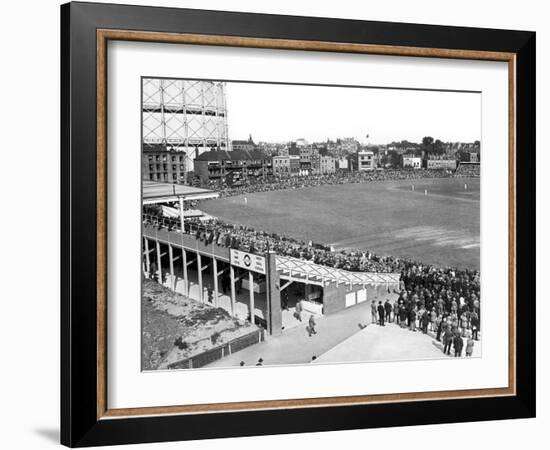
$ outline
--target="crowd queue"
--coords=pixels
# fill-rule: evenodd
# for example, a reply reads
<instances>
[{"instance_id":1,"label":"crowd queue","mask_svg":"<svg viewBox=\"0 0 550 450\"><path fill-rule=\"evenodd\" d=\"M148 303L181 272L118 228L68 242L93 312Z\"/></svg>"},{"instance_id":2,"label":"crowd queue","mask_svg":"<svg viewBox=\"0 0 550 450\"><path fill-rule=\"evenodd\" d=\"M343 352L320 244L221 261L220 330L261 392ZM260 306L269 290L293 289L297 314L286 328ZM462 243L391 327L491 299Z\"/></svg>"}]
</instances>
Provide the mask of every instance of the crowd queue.
<instances>
[{"instance_id":1,"label":"crowd queue","mask_svg":"<svg viewBox=\"0 0 550 450\"><path fill-rule=\"evenodd\" d=\"M401 271L399 296L393 303L388 299L372 303L372 322L384 326L387 322L394 323L413 332L419 331L425 334L432 332L438 342L441 342L443 353L457 357L465 356L472 357L475 341L479 340L480 326L480 280L479 271L435 268L419 265L411 265Z\"/></svg>"}]
</instances>

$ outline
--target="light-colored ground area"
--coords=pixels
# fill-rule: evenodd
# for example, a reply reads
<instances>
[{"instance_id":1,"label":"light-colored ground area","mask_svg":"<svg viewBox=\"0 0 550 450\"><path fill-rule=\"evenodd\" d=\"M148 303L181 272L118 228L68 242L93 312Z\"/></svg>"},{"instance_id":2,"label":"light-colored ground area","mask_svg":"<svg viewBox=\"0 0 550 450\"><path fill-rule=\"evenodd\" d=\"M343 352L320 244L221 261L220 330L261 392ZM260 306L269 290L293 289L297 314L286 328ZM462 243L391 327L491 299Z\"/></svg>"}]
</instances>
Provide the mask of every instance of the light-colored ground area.
<instances>
[{"instance_id":1,"label":"light-colored ground area","mask_svg":"<svg viewBox=\"0 0 550 450\"><path fill-rule=\"evenodd\" d=\"M390 323L383 327L371 323L371 301L363 303L328 316L315 316L317 334L309 336L307 325L310 313L303 313L301 323L293 316L294 308L283 312L283 322L285 329L282 335L276 337L266 336L266 341L244 349L206 366L207 368L236 367L243 361L247 366L255 365L261 357L264 365L308 364L315 355L315 363L356 362L391 360L431 359L448 358L442 351L443 345L435 340L435 333L430 332L426 335L419 331L413 332ZM245 319L249 310L249 292L243 289L238 296L237 306L241 320ZM262 316L266 295L255 293L255 308L257 316ZM198 298L198 286L194 273L190 270L189 277L191 281L190 292L192 296ZM228 296L220 292L217 305L224 306L229 300ZM474 348L474 357L481 356L481 341L476 341ZM182 293L184 288L182 279L178 277L175 288ZM205 288L203 299L208 303L208 293ZM388 297L392 302L397 295L389 293ZM168 275L166 286L171 281Z\"/></svg>"},{"instance_id":2,"label":"light-colored ground area","mask_svg":"<svg viewBox=\"0 0 550 450\"><path fill-rule=\"evenodd\" d=\"M238 196L201 202L199 208L216 217L234 223L246 224L255 228L290 236L306 241L312 241L334 245L336 249L357 248L369 250L379 254L408 257L432 264L473 269L479 269L480 257L479 241L480 237L480 219L479 178L445 178L402 181L389 181L358 184L328 185L304 189L263 192L246 195L246 205L243 196Z\"/></svg>"},{"instance_id":3,"label":"light-colored ground area","mask_svg":"<svg viewBox=\"0 0 550 450\"><path fill-rule=\"evenodd\" d=\"M443 345L436 340L434 333L424 334L419 331L413 332L391 323L383 327L376 324L372 324L318 357L314 363L326 363L349 362L406 360L451 358L455 356L451 348L451 357L443 353ZM472 357L481 357L481 341L476 341ZM464 347L461 356L465 356L466 339L464 339Z\"/></svg>"},{"instance_id":4,"label":"light-colored ground area","mask_svg":"<svg viewBox=\"0 0 550 450\"><path fill-rule=\"evenodd\" d=\"M322 316L315 319L317 323L316 333L310 337L307 328L307 321L309 315L304 314L304 323L285 332L279 337L269 337L266 341L243 350L211 364L206 367L225 367L238 366L240 362L244 361L246 365L255 365L260 357L264 360L264 365L306 364L311 362L313 356L318 356L325 353L361 330L371 322L371 311L370 302L365 302L328 316Z\"/></svg>"}]
</instances>

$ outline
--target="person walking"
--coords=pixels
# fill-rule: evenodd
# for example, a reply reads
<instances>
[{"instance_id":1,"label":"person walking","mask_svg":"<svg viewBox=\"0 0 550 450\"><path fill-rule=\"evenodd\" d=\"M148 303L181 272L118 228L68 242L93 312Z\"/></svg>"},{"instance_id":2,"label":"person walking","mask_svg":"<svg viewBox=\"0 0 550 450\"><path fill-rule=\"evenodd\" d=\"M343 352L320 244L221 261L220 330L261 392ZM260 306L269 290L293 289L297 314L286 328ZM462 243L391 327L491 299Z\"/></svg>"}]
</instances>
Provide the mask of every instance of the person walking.
<instances>
[{"instance_id":1,"label":"person walking","mask_svg":"<svg viewBox=\"0 0 550 450\"><path fill-rule=\"evenodd\" d=\"M430 313L430 331L435 332L437 329L437 320L438 316L436 312L435 307L433 307Z\"/></svg>"},{"instance_id":2,"label":"person walking","mask_svg":"<svg viewBox=\"0 0 550 450\"><path fill-rule=\"evenodd\" d=\"M313 334L317 334L316 329L315 331L316 324L315 319L313 314L311 314L308 323L308 330L310 338Z\"/></svg>"},{"instance_id":3,"label":"person walking","mask_svg":"<svg viewBox=\"0 0 550 450\"><path fill-rule=\"evenodd\" d=\"M409 323L409 329L414 332L416 331L416 325L417 315L415 306L410 308L408 317Z\"/></svg>"},{"instance_id":4,"label":"person walking","mask_svg":"<svg viewBox=\"0 0 550 450\"><path fill-rule=\"evenodd\" d=\"M474 344L475 342L474 340L471 336L467 338L466 348L465 353L466 351L466 357L471 357L473 353Z\"/></svg>"},{"instance_id":5,"label":"person walking","mask_svg":"<svg viewBox=\"0 0 550 450\"><path fill-rule=\"evenodd\" d=\"M376 324L378 321L377 314L378 316L376 301L376 299L375 299L371 301L371 315L372 319L371 320L373 324Z\"/></svg>"},{"instance_id":6,"label":"person walking","mask_svg":"<svg viewBox=\"0 0 550 450\"><path fill-rule=\"evenodd\" d=\"M281 293L280 298L281 296L281 304L282 310L286 310L287 311L289 310L288 303L288 294L287 290L285 290Z\"/></svg>"},{"instance_id":7,"label":"person walking","mask_svg":"<svg viewBox=\"0 0 550 450\"><path fill-rule=\"evenodd\" d=\"M442 318L442 316L438 316L436 320L436 339L439 343L441 340L441 333L442 335L444 320L446 320Z\"/></svg>"},{"instance_id":8,"label":"person walking","mask_svg":"<svg viewBox=\"0 0 550 450\"><path fill-rule=\"evenodd\" d=\"M456 333L453 340L453 344L455 355L455 357L461 357L462 355L463 344L463 340L460 333Z\"/></svg>"},{"instance_id":9,"label":"person walking","mask_svg":"<svg viewBox=\"0 0 550 450\"><path fill-rule=\"evenodd\" d=\"M381 301L379 301L378 308L379 321L379 325L384 326L385 326L384 320L385 316L385 311L384 306L383 306Z\"/></svg>"},{"instance_id":10,"label":"person walking","mask_svg":"<svg viewBox=\"0 0 550 450\"><path fill-rule=\"evenodd\" d=\"M302 319L301 314L303 310L303 308L301 300L298 300L295 307L295 312L294 314L295 318L301 322L302 322Z\"/></svg>"},{"instance_id":11,"label":"person walking","mask_svg":"<svg viewBox=\"0 0 550 450\"><path fill-rule=\"evenodd\" d=\"M394 304L393 308L394 314L394 320L397 325L400 325L400 321L401 305L402 305L401 301L396 301Z\"/></svg>"},{"instance_id":12,"label":"person walking","mask_svg":"<svg viewBox=\"0 0 550 450\"><path fill-rule=\"evenodd\" d=\"M389 323L391 322L392 305L391 304L388 299L387 298L384 304L385 314L385 321Z\"/></svg>"},{"instance_id":13,"label":"person walking","mask_svg":"<svg viewBox=\"0 0 550 450\"><path fill-rule=\"evenodd\" d=\"M420 323L422 331L423 334L427 334L428 330L428 325L430 320L429 318L429 314L427 310L423 310L422 314L420 318Z\"/></svg>"},{"instance_id":14,"label":"person walking","mask_svg":"<svg viewBox=\"0 0 550 450\"><path fill-rule=\"evenodd\" d=\"M465 312L461 314L460 319L460 325L462 332L462 337L466 337L466 331L468 327L468 318Z\"/></svg>"},{"instance_id":15,"label":"person walking","mask_svg":"<svg viewBox=\"0 0 550 450\"><path fill-rule=\"evenodd\" d=\"M399 309L399 316L400 326L401 328L405 328L407 325L407 321L408 313L406 307L403 305L401 305Z\"/></svg>"},{"instance_id":16,"label":"person walking","mask_svg":"<svg viewBox=\"0 0 550 450\"><path fill-rule=\"evenodd\" d=\"M443 350L444 354L450 355L450 352L451 346L453 342L453 337L452 332L448 328L445 332L443 336L443 340L444 348Z\"/></svg>"},{"instance_id":17,"label":"person walking","mask_svg":"<svg viewBox=\"0 0 550 450\"><path fill-rule=\"evenodd\" d=\"M391 313L393 308L392 308L389 297L388 297L384 303L384 310L386 313L386 322L390 323L391 321Z\"/></svg>"},{"instance_id":18,"label":"person walking","mask_svg":"<svg viewBox=\"0 0 550 450\"><path fill-rule=\"evenodd\" d=\"M458 304L456 300L456 299L453 298L452 302L451 300L451 313L457 314L458 312Z\"/></svg>"},{"instance_id":19,"label":"person walking","mask_svg":"<svg viewBox=\"0 0 550 450\"><path fill-rule=\"evenodd\" d=\"M208 284L207 291L207 295L208 303L213 304L213 291L211 286L209 285Z\"/></svg>"},{"instance_id":20,"label":"person walking","mask_svg":"<svg viewBox=\"0 0 550 450\"><path fill-rule=\"evenodd\" d=\"M479 325L480 323L478 314L474 311L471 315L470 318L470 322L472 327L472 331L474 340L478 340L478 335Z\"/></svg>"}]
</instances>

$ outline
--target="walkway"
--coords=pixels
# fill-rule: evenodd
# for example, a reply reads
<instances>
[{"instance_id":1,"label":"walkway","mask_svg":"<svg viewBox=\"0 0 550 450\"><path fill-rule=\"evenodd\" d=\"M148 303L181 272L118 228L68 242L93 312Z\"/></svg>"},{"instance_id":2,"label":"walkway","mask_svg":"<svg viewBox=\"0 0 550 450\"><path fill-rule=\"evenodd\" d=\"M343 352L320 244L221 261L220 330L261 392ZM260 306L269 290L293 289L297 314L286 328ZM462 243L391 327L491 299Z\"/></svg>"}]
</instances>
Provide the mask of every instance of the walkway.
<instances>
[{"instance_id":1,"label":"walkway","mask_svg":"<svg viewBox=\"0 0 550 450\"><path fill-rule=\"evenodd\" d=\"M413 332L407 329L403 329L394 324L385 324L387 326L371 325L325 353L316 359L315 363L327 363L361 361L415 360L422 359L438 359L451 357L442 353L443 346L440 342L436 341L433 333L425 334L419 331ZM475 341L473 357L481 357L481 341ZM465 355L466 338L464 344L462 355Z\"/></svg>"},{"instance_id":2,"label":"walkway","mask_svg":"<svg viewBox=\"0 0 550 450\"><path fill-rule=\"evenodd\" d=\"M286 331L279 337L270 337L264 342L247 348L215 362L207 366L208 368L238 366L240 362L244 361L246 365L255 365L260 357L264 360L263 365L281 365L310 363L313 356L321 355L358 332L371 322L371 315L370 302L368 301L327 316L317 317L317 334L309 338L306 326L309 315L303 314L304 324Z\"/></svg>"}]
</instances>

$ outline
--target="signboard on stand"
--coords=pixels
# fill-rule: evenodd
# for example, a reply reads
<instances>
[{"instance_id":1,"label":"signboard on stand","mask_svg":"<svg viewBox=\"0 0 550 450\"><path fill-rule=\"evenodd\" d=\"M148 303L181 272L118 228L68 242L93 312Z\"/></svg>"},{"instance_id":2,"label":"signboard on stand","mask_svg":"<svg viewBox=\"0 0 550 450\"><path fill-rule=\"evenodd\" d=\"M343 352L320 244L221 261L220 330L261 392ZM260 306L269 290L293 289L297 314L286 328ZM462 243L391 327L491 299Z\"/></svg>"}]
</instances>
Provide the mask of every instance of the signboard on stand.
<instances>
[{"instance_id":1,"label":"signboard on stand","mask_svg":"<svg viewBox=\"0 0 550 450\"><path fill-rule=\"evenodd\" d=\"M266 257L257 255L233 249L230 249L230 255L231 263L232 265L263 274L266 275Z\"/></svg>"}]
</instances>

